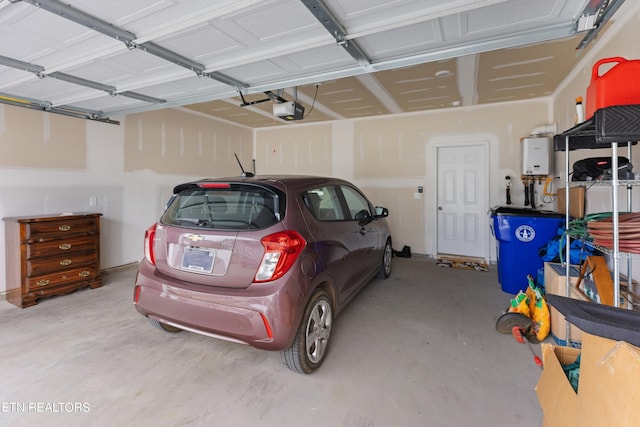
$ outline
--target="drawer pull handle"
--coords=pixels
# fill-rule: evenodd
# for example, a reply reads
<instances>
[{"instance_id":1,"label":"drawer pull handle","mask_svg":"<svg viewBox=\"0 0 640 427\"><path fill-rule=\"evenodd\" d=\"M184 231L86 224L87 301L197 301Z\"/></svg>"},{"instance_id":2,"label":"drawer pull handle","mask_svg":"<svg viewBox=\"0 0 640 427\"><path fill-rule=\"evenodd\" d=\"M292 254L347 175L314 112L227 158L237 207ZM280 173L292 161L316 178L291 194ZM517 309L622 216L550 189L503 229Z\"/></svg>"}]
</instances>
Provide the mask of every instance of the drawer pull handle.
<instances>
[{"instance_id":1,"label":"drawer pull handle","mask_svg":"<svg viewBox=\"0 0 640 427\"><path fill-rule=\"evenodd\" d=\"M65 259L61 261L60 260L60 265L67 266L71 264L72 264L72 260L70 259Z\"/></svg>"},{"instance_id":2,"label":"drawer pull handle","mask_svg":"<svg viewBox=\"0 0 640 427\"><path fill-rule=\"evenodd\" d=\"M51 282L47 279L42 279L37 282L36 281L37 286L45 286L49 284Z\"/></svg>"},{"instance_id":3,"label":"drawer pull handle","mask_svg":"<svg viewBox=\"0 0 640 427\"><path fill-rule=\"evenodd\" d=\"M63 250L67 250L71 248L71 244L65 243L60 245L59 244L59 249Z\"/></svg>"},{"instance_id":4,"label":"drawer pull handle","mask_svg":"<svg viewBox=\"0 0 640 427\"><path fill-rule=\"evenodd\" d=\"M71 228L71 226L69 225L61 225L57 228L61 231L69 231Z\"/></svg>"},{"instance_id":5,"label":"drawer pull handle","mask_svg":"<svg viewBox=\"0 0 640 427\"><path fill-rule=\"evenodd\" d=\"M87 270L84 270L79 273L79 276L84 277L90 276L91 272Z\"/></svg>"}]
</instances>

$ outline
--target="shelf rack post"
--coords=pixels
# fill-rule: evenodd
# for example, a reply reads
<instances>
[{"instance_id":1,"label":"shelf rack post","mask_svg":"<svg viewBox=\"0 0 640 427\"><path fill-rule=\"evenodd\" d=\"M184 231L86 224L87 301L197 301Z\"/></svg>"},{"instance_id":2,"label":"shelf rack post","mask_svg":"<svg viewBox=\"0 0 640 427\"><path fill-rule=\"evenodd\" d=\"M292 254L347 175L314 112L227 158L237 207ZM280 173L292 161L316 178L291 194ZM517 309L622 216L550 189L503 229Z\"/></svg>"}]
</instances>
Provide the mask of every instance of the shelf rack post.
<instances>
[{"instance_id":1,"label":"shelf rack post","mask_svg":"<svg viewBox=\"0 0 640 427\"><path fill-rule=\"evenodd\" d=\"M565 297L570 298L570 275L571 271L570 254L570 237L568 231L570 219L570 190L569 167L570 163L569 158L569 135L565 135L565 140L565 233L565 269L566 267L565 276ZM567 344L571 342L571 326L569 322L566 322L565 340Z\"/></svg>"},{"instance_id":2,"label":"shelf rack post","mask_svg":"<svg viewBox=\"0 0 640 427\"><path fill-rule=\"evenodd\" d=\"M614 297L614 306L619 308L620 302L619 260L620 258L619 243L619 233L615 230L619 230L619 206L618 187L619 183L618 160L618 142L611 142L611 148L612 156L611 160L612 180L612 226L614 231L612 232L613 238L613 251L612 255L613 259Z\"/></svg>"},{"instance_id":3,"label":"shelf rack post","mask_svg":"<svg viewBox=\"0 0 640 427\"><path fill-rule=\"evenodd\" d=\"M633 303L634 289L633 284L632 273L633 267L631 254L627 252L626 254L627 266L627 282L629 297L630 299L629 308L633 308ZM631 184L627 183L626 190L627 188L627 212L632 212L632 193L633 189ZM627 141L627 158L632 165L632 141Z\"/></svg>"}]
</instances>

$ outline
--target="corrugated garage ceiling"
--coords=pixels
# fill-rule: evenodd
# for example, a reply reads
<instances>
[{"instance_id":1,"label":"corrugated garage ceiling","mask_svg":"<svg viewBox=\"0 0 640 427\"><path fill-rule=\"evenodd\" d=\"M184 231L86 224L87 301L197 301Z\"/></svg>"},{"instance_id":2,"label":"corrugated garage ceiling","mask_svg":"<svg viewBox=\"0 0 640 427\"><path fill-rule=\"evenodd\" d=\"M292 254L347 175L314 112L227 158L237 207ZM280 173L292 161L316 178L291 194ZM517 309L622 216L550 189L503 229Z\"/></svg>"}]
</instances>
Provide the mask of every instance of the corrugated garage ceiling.
<instances>
[{"instance_id":1,"label":"corrugated garage ceiling","mask_svg":"<svg viewBox=\"0 0 640 427\"><path fill-rule=\"evenodd\" d=\"M286 122L273 116L273 103L295 100L305 107L305 121L321 121L535 98L550 95L579 59L578 45L595 35L623 1L619 0L418 0L114 0L108 1L83 0L0 0L0 102L99 120L130 113L182 106L246 126L261 127Z\"/></svg>"}]
</instances>

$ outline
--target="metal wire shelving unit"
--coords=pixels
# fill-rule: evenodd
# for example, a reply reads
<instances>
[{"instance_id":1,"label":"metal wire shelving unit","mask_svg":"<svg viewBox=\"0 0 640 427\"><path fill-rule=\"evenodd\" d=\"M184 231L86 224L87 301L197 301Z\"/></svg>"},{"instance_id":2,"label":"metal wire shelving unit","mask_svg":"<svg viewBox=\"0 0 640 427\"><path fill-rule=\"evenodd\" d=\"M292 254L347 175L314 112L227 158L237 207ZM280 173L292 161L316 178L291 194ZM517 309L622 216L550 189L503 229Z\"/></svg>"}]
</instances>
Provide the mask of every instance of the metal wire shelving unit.
<instances>
[{"instance_id":1,"label":"metal wire shelving unit","mask_svg":"<svg viewBox=\"0 0 640 427\"><path fill-rule=\"evenodd\" d=\"M627 158L631 161L632 145L636 145L640 137L640 105L625 105L608 107L597 110L590 119L573 127L554 137L554 151L565 151L565 215L566 225L570 222L569 210L570 202L570 187L577 182L570 182L570 151L586 149L609 148L611 153L611 171L618 171L618 163L619 147L627 147ZM612 173L611 181L603 181L597 184L611 186L612 233L613 241L612 248L606 252L610 255L613 267L614 301L617 307L620 303L620 261L621 255L619 237L619 220L620 204L618 188L624 185L627 189L626 212L632 212L632 186L640 185L640 181L619 180L618 173ZM570 237L566 236L565 249L566 279L566 297L570 294ZM624 253L627 266L627 275L629 283L629 290L632 291L631 262L631 257ZM568 343L570 337L570 327L567 323L566 338ZM584 185L586 182L578 182Z\"/></svg>"}]
</instances>

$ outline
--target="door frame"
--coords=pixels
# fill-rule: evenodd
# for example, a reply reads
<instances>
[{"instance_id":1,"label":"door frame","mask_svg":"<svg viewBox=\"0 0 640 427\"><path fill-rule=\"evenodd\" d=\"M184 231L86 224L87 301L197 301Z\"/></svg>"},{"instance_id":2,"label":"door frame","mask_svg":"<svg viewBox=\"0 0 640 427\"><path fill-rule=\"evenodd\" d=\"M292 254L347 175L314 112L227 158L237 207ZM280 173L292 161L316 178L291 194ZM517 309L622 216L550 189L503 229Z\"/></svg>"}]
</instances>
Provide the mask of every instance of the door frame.
<instances>
[{"instance_id":1,"label":"door frame","mask_svg":"<svg viewBox=\"0 0 640 427\"><path fill-rule=\"evenodd\" d=\"M438 148L460 148L472 146L481 146L484 151L484 166L483 170L485 183L484 194L480 195L483 211L489 212L490 196L490 160L491 146L490 139L486 137L480 137L472 138L468 137L463 139L437 142L433 143L432 152L433 163L431 168L432 172L432 180L435 184L432 200L426 200L425 212L431 212L431 229L435 231L435 238L433 242L434 252L434 257L438 255L438 180L439 175ZM491 236L489 224L489 218L487 215L483 253L480 257L489 263L490 255L490 246ZM429 247L428 241L426 241L426 247ZM428 239L425 232L425 240L429 240Z\"/></svg>"}]
</instances>

